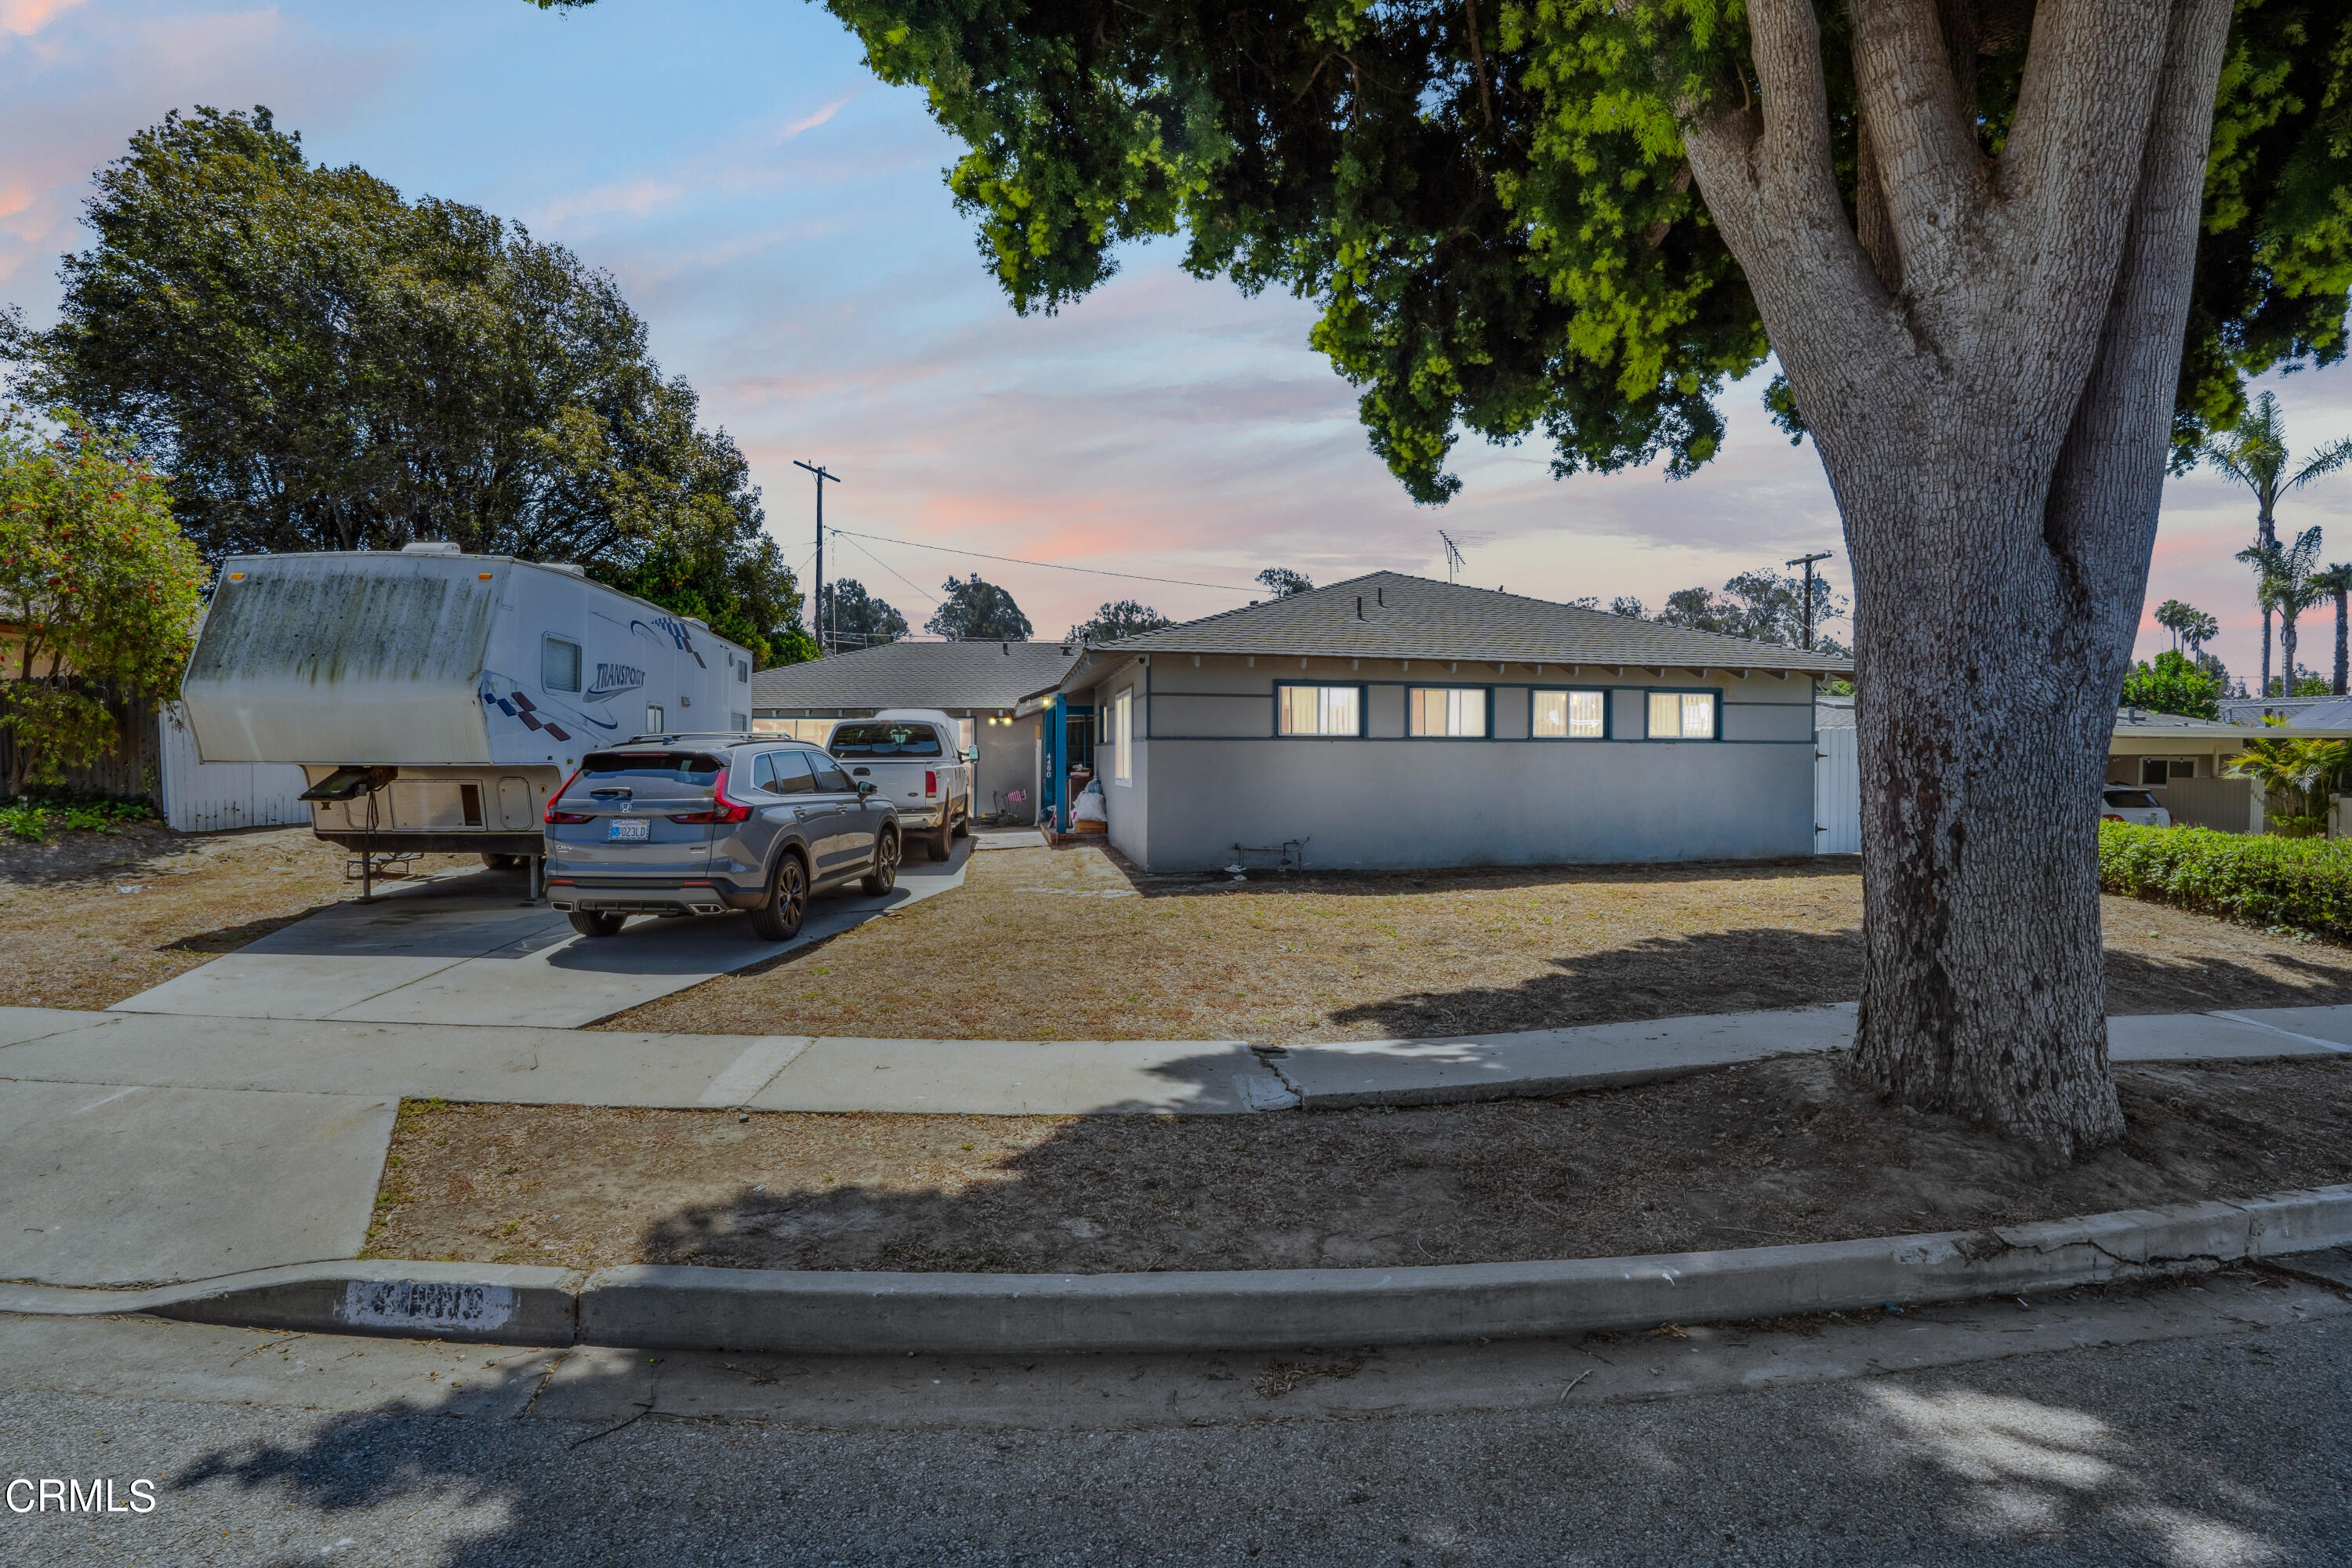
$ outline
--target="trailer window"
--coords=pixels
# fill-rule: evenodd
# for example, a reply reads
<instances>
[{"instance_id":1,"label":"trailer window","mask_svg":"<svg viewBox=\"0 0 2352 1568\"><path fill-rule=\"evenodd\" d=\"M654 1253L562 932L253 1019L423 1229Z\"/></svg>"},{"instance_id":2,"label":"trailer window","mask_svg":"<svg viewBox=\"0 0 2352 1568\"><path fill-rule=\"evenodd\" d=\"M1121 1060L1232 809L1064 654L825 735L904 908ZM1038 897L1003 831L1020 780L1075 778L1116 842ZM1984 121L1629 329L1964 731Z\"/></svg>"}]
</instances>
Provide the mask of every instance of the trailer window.
<instances>
[{"instance_id":1,"label":"trailer window","mask_svg":"<svg viewBox=\"0 0 2352 1568\"><path fill-rule=\"evenodd\" d=\"M846 722L834 729L828 748L835 757L882 758L899 757L938 758L943 752L937 729L926 723Z\"/></svg>"},{"instance_id":2,"label":"trailer window","mask_svg":"<svg viewBox=\"0 0 2352 1568\"><path fill-rule=\"evenodd\" d=\"M710 784L725 766L719 758L711 754L677 752L598 752L589 754L582 763L581 776L591 781L645 779L703 785Z\"/></svg>"},{"instance_id":3,"label":"trailer window","mask_svg":"<svg viewBox=\"0 0 2352 1568\"><path fill-rule=\"evenodd\" d=\"M579 644L551 636L543 638L542 689L577 693L581 690L582 650Z\"/></svg>"}]
</instances>

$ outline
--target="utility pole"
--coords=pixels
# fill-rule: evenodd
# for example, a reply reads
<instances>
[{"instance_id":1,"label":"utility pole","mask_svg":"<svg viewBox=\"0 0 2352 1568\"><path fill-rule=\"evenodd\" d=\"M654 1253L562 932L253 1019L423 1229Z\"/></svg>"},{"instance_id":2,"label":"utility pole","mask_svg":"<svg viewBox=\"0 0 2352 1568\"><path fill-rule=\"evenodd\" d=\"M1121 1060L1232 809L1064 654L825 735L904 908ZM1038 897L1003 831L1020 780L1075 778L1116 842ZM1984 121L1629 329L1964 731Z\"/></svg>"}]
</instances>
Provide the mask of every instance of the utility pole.
<instances>
[{"instance_id":1,"label":"utility pole","mask_svg":"<svg viewBox=\"0 0 2352 1568\"><path fill-rule=\"evenodd\" d=\"M815 482L815 544L814 597L811 602L812 615L821 658L828 651L824 623L824 536L823 506L824 486L826 481L840 482L838 476L834 476L823 466L794 459L794 465L813 473Z\"/></svg>"},{"instance_id":2,"label":"utility pole","mask_svg":"<svg viewBox=\"0 0 2352 1568\"><path fill-rule=\"evenodd\" d=\"M1834 552L1822 552L1809 554L1785 562L1783 565L1798 565L1803 567L1804 576L1801 646L1805 651L1811 651L1813 637L1813 563L1827 559Z\"/></svg>"}]
</instances>

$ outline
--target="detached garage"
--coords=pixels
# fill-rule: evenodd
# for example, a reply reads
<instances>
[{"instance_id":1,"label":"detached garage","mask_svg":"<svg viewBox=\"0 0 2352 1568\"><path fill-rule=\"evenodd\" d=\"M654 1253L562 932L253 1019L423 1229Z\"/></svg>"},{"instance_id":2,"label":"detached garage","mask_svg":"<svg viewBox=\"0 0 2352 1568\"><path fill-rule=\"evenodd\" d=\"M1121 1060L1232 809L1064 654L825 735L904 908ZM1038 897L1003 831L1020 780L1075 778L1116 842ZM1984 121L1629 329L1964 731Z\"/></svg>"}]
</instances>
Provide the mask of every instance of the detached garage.
<instances>
[{"instance_id":1,"label":"detached garage","mask_svg":"<svg viewBox=\"0 0 2352 1568\"><path fill-rule=\"evenodd\" d=\"M1776 858L1813 850L1813 681L1851 669L1845 659L1401 574L1381 574L1084 651L1042 706L1095 716L1092 742L1112 844L1150 871L1282 865L1352 869Z\"/></svg>"}]
</instances>

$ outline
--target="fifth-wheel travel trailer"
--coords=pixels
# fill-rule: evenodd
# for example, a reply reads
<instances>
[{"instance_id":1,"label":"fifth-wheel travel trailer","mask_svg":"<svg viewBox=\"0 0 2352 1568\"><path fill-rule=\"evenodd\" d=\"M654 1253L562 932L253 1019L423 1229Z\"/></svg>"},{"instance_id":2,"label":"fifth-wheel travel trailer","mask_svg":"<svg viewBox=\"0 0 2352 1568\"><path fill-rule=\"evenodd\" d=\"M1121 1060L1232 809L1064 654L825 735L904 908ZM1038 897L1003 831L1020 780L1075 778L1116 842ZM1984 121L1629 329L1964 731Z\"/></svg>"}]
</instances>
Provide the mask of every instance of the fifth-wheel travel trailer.
<instances>
[{"instance_id":1,"label":"fifth-wheel travel trailer","mask_svg":"<svg viewBox=\"0 0 2352 1568\"><path fill-rule=\"evenodd\" d=\"M301 764L318 836L371 858L419 853L480 853L494 865L542 858L541 813L586 752L646 732L749 731L751 656L695 620L588 580L578 567L459 552L455 545L423 543L399 551L255 555L226 559L182 691L184 711L202 761Z\"/></svg>"}]
</instances>

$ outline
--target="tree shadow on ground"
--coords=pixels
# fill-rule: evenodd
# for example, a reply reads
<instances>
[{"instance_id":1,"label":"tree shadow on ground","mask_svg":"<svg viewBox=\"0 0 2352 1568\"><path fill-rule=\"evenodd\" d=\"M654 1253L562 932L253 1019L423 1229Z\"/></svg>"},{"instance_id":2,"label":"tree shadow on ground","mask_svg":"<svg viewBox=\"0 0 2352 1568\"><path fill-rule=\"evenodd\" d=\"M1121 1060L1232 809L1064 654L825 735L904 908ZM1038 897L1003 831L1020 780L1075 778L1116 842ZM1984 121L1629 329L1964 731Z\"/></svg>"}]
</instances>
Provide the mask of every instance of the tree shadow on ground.
<instances>
[{"instance_id":1,"label":"tree shadow on ground","mask_svg":"<svg viewBox=\"0 0 2352 1568\"><path fill-rule=\"evenodd\" d=\"M1675 937L1654 937L1600 952L1555 959L1550 972L1509 986L1420 992L1333 1010L1328 1021L1352 1032L1369 1025L1385 1037L1406 1038L1563 1027L1849 1002L1858 999L1862 980L1862 934L1853 929L1824 933L1778 928L1752 928ZM2270 958L2273 973L2230 958L2197 956L2164 961L2109 947L2105 959L2110 1015L2352 1004L2352 971L2286 952Z\"/></svg>"}]
</instances>

